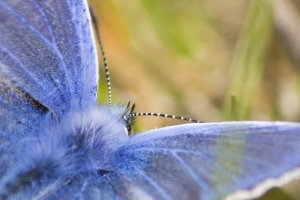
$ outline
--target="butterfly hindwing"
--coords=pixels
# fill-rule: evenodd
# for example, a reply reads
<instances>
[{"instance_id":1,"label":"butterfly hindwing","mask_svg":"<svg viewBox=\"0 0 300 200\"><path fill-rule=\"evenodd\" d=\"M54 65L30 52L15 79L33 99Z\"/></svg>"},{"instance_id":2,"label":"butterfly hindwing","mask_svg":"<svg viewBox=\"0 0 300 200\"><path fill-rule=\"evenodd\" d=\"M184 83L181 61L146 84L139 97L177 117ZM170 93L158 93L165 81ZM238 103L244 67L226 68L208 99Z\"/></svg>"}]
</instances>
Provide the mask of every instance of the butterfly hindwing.
<instances>
[{"instance_id":1,"label":"butterfly hindwing","mask_svg":"<svg viewBox=\"0 0 300 200\"><path fill-rule=\"evenodd\" d=\"M234 123L222 123L192 124L165 128L138 135L132 137L130 143L119 149L112 160L117 171L109 173L104 175L117 193L131 199L133 194L139 197L147 197L155 199L221 199L231 193L235 195L248 198L257 196L270 187L283 184L282 176L286 175L286 179L296 178L293 171L299 171L300 165L300 125L291 123L246 122ZM277 179L269 182L270 178Z\"/></svg>"}]
</instances>

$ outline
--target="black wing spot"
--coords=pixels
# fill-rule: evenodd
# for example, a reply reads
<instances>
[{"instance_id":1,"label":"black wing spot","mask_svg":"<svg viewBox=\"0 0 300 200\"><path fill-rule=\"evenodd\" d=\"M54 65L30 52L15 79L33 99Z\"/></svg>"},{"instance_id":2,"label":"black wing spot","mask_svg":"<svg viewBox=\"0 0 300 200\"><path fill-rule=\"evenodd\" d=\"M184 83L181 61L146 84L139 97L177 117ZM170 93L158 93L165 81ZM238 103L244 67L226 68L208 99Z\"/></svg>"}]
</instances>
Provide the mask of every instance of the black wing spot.
<instances>
[{"instance_id":1,"label":"black wing spot","mask_svg":"<svg viewBox=\"0 0 300 200\"><path fill-rule=\"evenodd\" d=\"M33 109L38 111L38 113L42 114L42 115L47 113L48 112L48 108L43 105L35 99L29 94L20 87L15 87L11 86L6 83L1 81L0 84L0 93L6 98L7 102L8 102L13 105L16 105L16 101L15 103L14 100L9 97L13 95L15 96L15 98L28 103ZM14 85L14 83L11 84Z\"/></svg>"},{"instance_id":2,"label":"black wing spot","mask_svg":"<svg viewBox=\"0 0 300 200\"><path fill-rule=\"evenodd\" d=\"M102 176L103 176L111 171L109 170L102 169L98 170L98 173Z\"/></svg>"}]
</instances>

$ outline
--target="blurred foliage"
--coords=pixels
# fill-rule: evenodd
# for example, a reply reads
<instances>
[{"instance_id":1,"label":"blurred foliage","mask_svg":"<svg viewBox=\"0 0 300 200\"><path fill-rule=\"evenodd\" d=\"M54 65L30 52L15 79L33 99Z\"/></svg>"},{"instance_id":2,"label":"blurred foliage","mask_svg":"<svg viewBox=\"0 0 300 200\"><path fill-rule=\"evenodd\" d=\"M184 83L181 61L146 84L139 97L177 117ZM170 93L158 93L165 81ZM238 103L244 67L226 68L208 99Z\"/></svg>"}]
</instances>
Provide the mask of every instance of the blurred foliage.
<instances>
[{"instance_id":1,"label":"blurred foliage","mask_svg":"<svg viewBox=\"0 0 300 200\"><path fill-rule=\"evenodd\" d=\"M250 6L245 24L238 42L236 46L236 50L234 56L231 67L231 78L228 85L227 91L228 95L225 98L224 113L225 119L230 119L231 113L231 104L229 96L233 92L235 92L236 99L238 99L240 107L237 111L240 120L248 120L251 116L252 103L257 93L260 84L265 59L266 61L266 50L269 44L271 36L272 20L272 11L271 6L268 2L259 0L254 0Z\"/></svg>"},{"instance_id":2,"label":"blurred foliage","mask_svg":"<svg viewBox=\"0 0 300 200\"><path fill-rule=\"evenodd\" d=\"M155 112L172 114L194 118L206 122L230 120L269 120L300 121L300 83L299 79L300 53L300 20L298 16L300 5L299 1L281 0L283 1L253 0L225 1L221 0L189 0L185 1L153 0L128 1L114 0L106 1L96 0L89 0L95 10L98 17L102 39L109 63L112 83L113 101L125 103L129 101L136 103L136 112ZM135 131L142 131L164 126L185 123L180 121L155 117L141 117L136 120ZM280 199L299 199L299 183L293 183L281 190ZM102 70L99 92L99 101L104 103L107 99L107 93ZM276 188L267 194L262 199L279 197Z\"/></svg>"}]
</instances>

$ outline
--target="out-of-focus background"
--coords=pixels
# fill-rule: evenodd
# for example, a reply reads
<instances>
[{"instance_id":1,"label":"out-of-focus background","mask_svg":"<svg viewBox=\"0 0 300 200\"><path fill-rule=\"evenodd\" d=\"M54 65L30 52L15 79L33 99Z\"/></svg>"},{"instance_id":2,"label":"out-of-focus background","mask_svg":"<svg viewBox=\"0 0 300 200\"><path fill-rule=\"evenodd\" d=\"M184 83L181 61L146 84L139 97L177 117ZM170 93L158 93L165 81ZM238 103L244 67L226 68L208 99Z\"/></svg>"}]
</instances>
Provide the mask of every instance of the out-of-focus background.
<instances>
[{"instance_id":1,"label":"out-of-focus background","mask_svg":"<svg viewBox=\"0 0 300 200\"><path fill-rule=\"evenodd\" d=\"M184 1L156 0L123 1L118 0L89 0L97 15L103 44L109 63L112 85L113 101L127 104L128 101L136 103L136 112L157 112L190 117L206 122L234 120L263 120L300 121L300 2L295 0L244 0L234 1L212 0L188 0ZM138 132L160 127L185 123L181 121L156 117L138 117L134 129ZM295 182L279 190L275 188L259 199L300 199L300 184ZM104 80L102 61L99 102L107 102L106 86Z\"/></svg>"}]
</instances>

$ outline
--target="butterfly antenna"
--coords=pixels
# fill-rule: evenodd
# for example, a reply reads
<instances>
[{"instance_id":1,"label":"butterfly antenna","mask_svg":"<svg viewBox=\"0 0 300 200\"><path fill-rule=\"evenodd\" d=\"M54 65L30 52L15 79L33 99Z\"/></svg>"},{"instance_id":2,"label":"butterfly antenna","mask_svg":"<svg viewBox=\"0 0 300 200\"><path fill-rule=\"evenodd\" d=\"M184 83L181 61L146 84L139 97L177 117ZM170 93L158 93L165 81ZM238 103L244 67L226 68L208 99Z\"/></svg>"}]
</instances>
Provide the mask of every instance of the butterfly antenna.
<instances>
[{"instance_id":1,"label":"butterfly antenna","mask_svg":"<svg viewBox=\"0 0 300 200\"><path fill-rule=\"evenodd\" d=\"M130 116L134 118L134 117L139 116L155 116L167 118L177 119L190 122L199 123L204 123L201 121L189 118L183 117L172 115L167 114L153 113L134 113L132 112L134 108L135 105L133 104L131 111Z\"/></svg>"},{"instance_id":2,"label":"butterfly antenna","mask_svg":"<svg viewBox=\"0 0 300 200\"><path fill-rule=\"evenodd\" d=\"M112 106L112 100L111 87L109 71L108 63L101 40L99 29L97 21L97 18L95 13L91 6L89 6L89 8L91 15L92 22L94 26L98 43L101 52L104 65L105 74L106 78L108 94L108 99L110 107Z\"/></svg>"}]
</instances>

